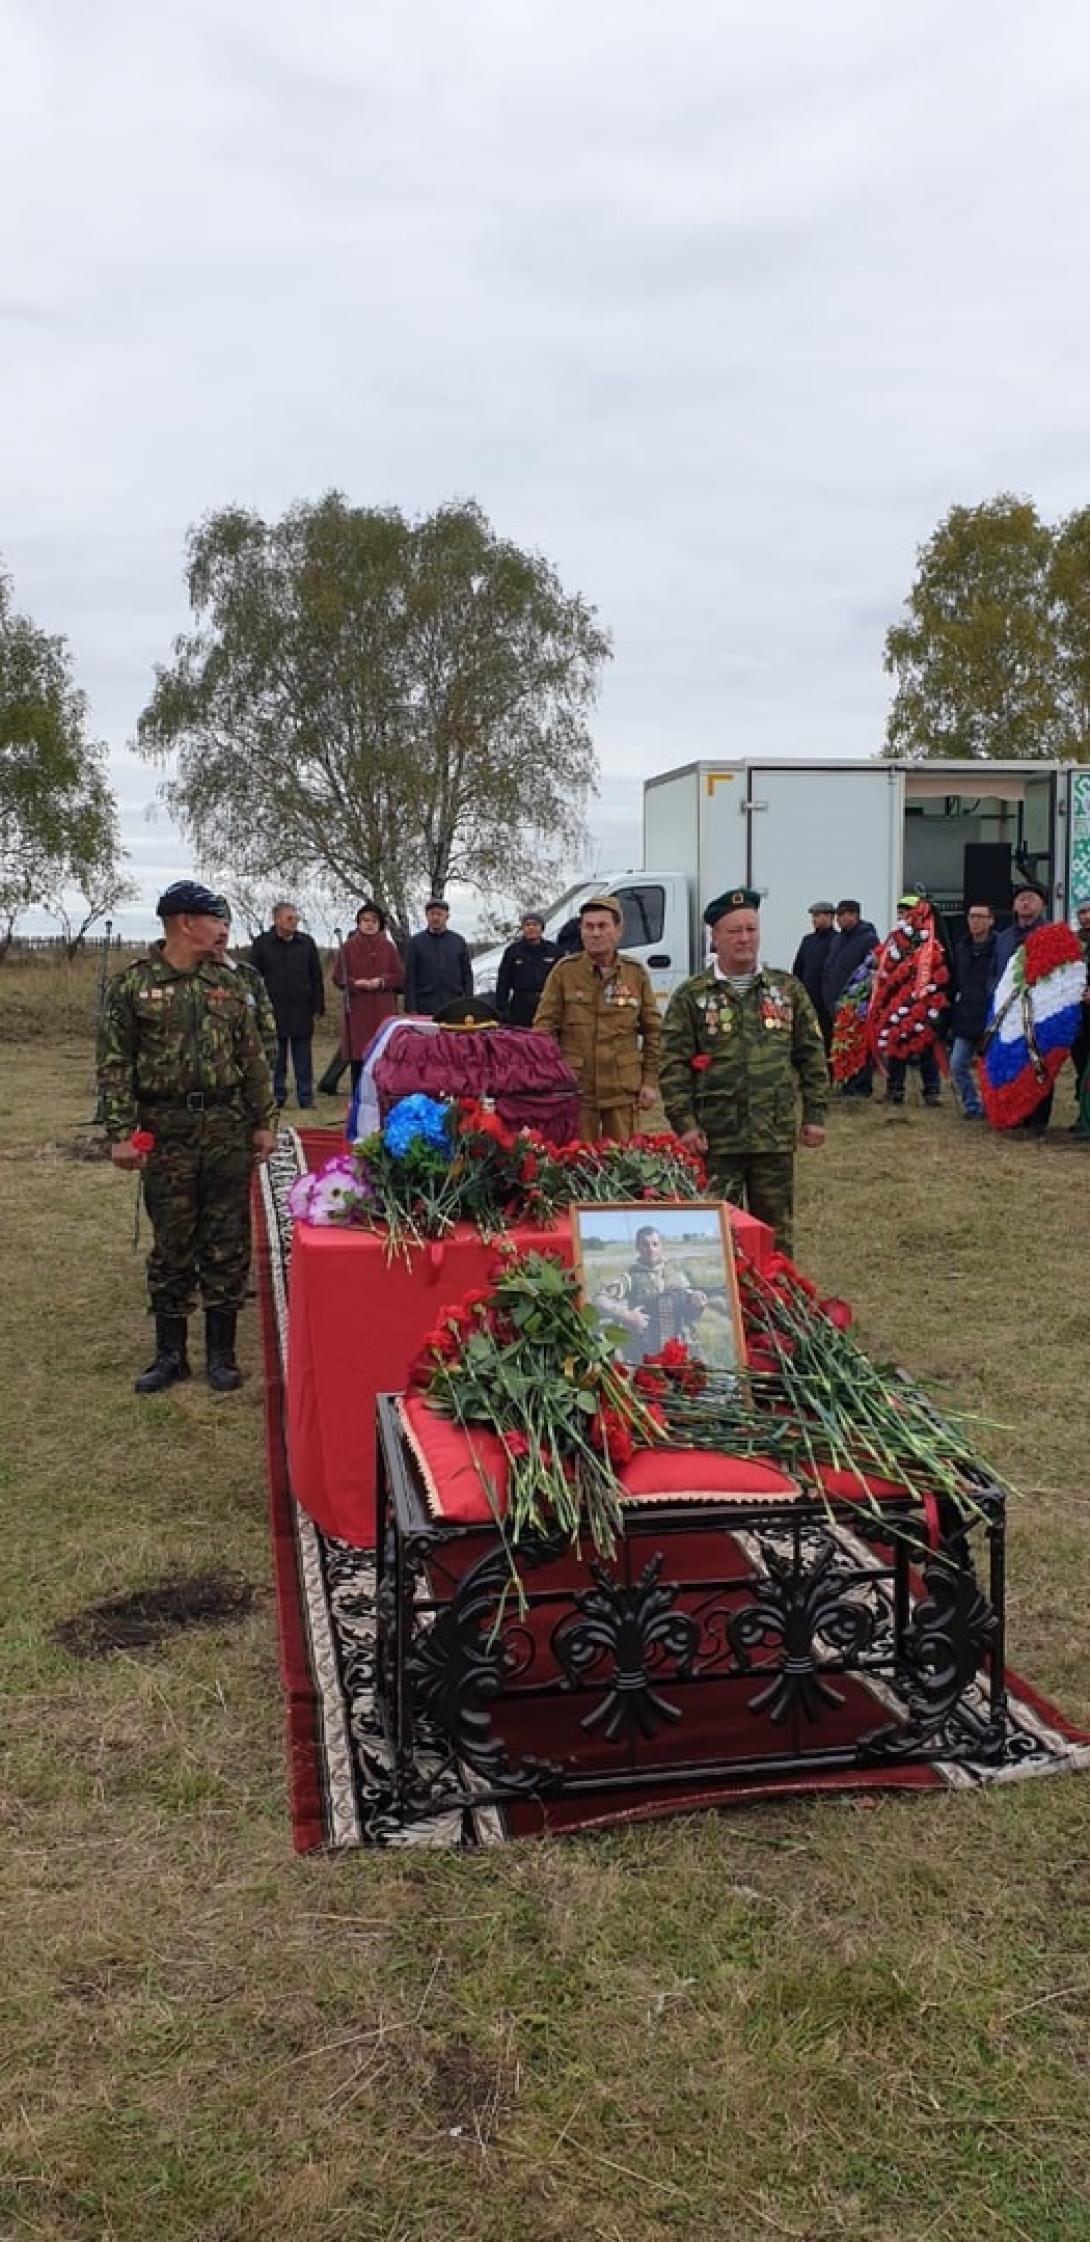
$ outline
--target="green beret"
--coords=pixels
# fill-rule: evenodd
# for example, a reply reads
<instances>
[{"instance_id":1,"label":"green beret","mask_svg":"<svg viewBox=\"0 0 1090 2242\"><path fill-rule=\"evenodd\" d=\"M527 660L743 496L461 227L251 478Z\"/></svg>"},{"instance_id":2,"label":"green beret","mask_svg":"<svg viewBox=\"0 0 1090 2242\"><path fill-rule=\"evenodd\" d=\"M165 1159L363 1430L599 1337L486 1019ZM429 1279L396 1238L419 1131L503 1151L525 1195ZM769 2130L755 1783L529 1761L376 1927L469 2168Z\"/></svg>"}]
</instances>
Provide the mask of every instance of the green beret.
<instances>
[{"instance_id":1,"label":"green beret","mask_svg":"<svg viewBox=\"0 0 1090 2242\"><path fill-rule=\"evenodd\" d=\"M709 903L703 913L704 922L711 928L723 916L735 910L744 909L759 910L761 905L761 894L751 887L739 887L724 892Z\"/></svg>"}]
</instances>

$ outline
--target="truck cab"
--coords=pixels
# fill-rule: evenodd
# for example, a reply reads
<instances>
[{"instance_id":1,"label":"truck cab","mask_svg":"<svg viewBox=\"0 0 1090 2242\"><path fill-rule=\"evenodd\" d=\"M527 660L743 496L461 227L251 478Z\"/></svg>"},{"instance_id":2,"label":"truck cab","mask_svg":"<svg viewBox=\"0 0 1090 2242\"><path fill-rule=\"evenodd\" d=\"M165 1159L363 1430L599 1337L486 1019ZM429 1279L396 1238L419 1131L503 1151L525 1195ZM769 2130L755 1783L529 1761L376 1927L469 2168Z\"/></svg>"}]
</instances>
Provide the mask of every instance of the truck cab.
<instances>
[{"instance_id":1,"label":"truck cab","mask_svg":"<svg viewBox=\"0 0 1090 2242\"><path fill-rule=\"evenodd\" d=\"M697 968L690 960L691 883L685 876L632 871L607 873L571 888L546 911L545 938L555 941L562 928L578 914L581 905L597 895L608 894L615 896L623 912L620 952L647 967L659 1004L664 1005L672 991ZM474 958L474 983L478 994L493 999L503 949L501 945Z\"/></svg>"}]
</instances>

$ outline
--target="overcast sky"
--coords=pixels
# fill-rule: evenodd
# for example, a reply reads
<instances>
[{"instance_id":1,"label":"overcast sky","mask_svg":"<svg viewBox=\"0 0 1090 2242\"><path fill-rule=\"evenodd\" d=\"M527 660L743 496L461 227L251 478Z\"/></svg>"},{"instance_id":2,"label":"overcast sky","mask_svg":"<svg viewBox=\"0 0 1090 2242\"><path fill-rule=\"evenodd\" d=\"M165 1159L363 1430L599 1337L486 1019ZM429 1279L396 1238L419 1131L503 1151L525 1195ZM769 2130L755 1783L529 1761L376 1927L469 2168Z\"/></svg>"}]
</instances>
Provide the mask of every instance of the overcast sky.
<instances>
[{"instance_id":1,"label":"overcast sky","mask_svg":"<svg viewBox=\"0 0 1090 2242\"><path fill-rule=\"evenodd\" d=\"M888 695L881 641L910 584L915 550L948 506L1017 488L1053 516L1090 499L1090 297L1086 288L1090 8L1073 0L572 0L305 0L1 0L0 374L5 400L0 547L20 607L70 639L97 733L109 740L128 842L146 900L190 861L184 840L144 817L157 777L125 752L157 662L188 619L181 568L187 525L230 500L270 513L336 485L354 501L419 509L472 494L502 533L541 548L612 630L616 646L596 721L604 783L593 821L599 866L638 861L641 778L692 756L871 753L880 747Z\"/></svg>"}]
</instances>

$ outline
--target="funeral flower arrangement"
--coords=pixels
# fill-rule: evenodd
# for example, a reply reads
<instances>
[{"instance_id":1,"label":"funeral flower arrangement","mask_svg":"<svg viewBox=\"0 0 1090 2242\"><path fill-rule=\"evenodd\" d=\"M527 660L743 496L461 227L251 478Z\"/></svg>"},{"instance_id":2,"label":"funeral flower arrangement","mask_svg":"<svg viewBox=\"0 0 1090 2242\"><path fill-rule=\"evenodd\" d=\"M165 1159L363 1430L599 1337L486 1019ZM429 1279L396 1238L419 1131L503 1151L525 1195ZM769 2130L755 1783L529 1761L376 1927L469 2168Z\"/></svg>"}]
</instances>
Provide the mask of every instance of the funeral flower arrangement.
<instances>
[{"instance_id":1,"label":"funeral flower arrangement","mask_svg":"<svg viewBox=\"0 0 1090 2242\"><path fill-rule=\"evenodd\" d=\"M1082 1002L1086 986L1086 962L1080 940L1065 923L1040 925L1013 953L994 993L981 1064L981 1088L987 1117L994 1128L1012 1128L1029 1117L1050 1090L1078 1033L1084 1015Z\"/></svg>"},{"instance_id":2,"label":"funeral flower arrangement","mask_svg":"<svg viewBox=\"0 0 1090 2242\"><path fill-rule=\"evenodd\" d=\"M697 1198L706 1184L703 1162L672 1135L640 1135L623 1145L604 1140L553 1148L533 1130L511 1131L484 1100L445 1101L412 1094L394 1105L380 1131L297 1180L288 1197L294 1220L384 1231L394 1252L444 1235L459 1221L473 1222L485 1238L497 1236L513 1221L548 1227L573 1201Z\"/></svg>"},{"instance_id":3,"label":"funeral flower arrangement","mask_svg":"<svg viewBox=\"0 0 1090 2242\"><path fill-rule=\"evenodd\" d=\"M834 1020L830 1056L830 1068L833 1080L839 1084L847 1084L863 1070L868 1057L867 1022L873 985L876 952L871 952L850 978L842 994Z\"/></svg>"},{"instance_id":4,"label":"funeral flower arrangement","mask_svg":"<svg viewBox=\"0 0 1090 2242\"><path fill-rule=\"evenodd\" d=\"M924 899L902 906L898 923L878 951L868 1017L868 1042L872 1056L885 1068L892 1061L911 1061L936 1042L947 1005L946 985L950 976L929 903Z\"/></svg>"},{"instance_id":5,"label":"funeral flower arrangement","mask_svg":"<svg viewBox=\"0 0 1090 2242\"><path fill-rule=\"evenodd\" d=\"M640 1378L615 1358L617 1333L602 1324L595 1309L581 1304L576 1275L553 1256L511 1254L489 1290L472 1290L456 1308L445 1309L410 1371L409 1384L423 1390L434 1407L466 1429L485 1428L498 1436L508 1467L508 1502L502 1528L508 1543L559 1531L577 1546L585 1532L600 1553L611 1551L620 1521L618 1472L639 1447L663 1438L664 1420L656 1404L641 1391Z\"/></svg>"},{"instance_id":6,"label":"funeral flower arrangement","mask_svg":"<svg viewBox=\"0 0 1090 2242\"><path fill-rule=\"evenodd\" d=\"M549 1256L517 1256L511 1248L490 1289L474 1291L442 1314L411 1368L409 1385L468 1433L485 1429L498 1439L508 1466L508 1502L502 1518L485 1473L480 1472L513 1566L520 1541L560 1533L578 1547L585 1533L598 1551L608 1554L623 1523L621 1474L638 1447L704 1448L777 1465L809 1496L850 1498L882 1525L886 1539L899 1532L922 1548L926 1536L891 1519L880 1493L915 1497L930 1526L964 1527L980 1516L979 1494L992 1480L957 1424L939 1416L921 1389L899 1373L873 1364L850 1337L851 1313L844 1302L825 1298L781 1255L765 1273L738 1261L749 1365L741 1376L709 1369L676 1339L633 1369L615 1358L615 1344L623 1337L580 1300L577 1275Z\"/></svg>"}]
</instances>

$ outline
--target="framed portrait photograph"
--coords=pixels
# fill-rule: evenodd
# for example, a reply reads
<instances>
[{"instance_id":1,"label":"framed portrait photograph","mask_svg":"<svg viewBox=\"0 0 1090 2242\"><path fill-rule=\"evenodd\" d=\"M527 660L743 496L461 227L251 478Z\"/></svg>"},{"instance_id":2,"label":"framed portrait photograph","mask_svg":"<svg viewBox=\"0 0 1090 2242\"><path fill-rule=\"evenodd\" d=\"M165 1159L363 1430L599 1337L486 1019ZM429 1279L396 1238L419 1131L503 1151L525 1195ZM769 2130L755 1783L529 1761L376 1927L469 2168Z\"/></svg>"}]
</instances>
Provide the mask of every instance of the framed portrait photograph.
<instances>
[{"instance_id":1,"label":"framed portrait photograph","mask_svg":"<svg viewBox=\"0 0 1090 2242\"><path fill-rule=\"evenodd\" d=\"M669 1340L679 1340L710 1369L740 1373L745 1367L745 1347L729 1217L722 1202L670 1202L573 1204L571 1212L574 1253L584 1302L593 1307L603 1323L619 1331L617 1354L633 1366L658 1353Z\"/></svg>"}]
</instances>

